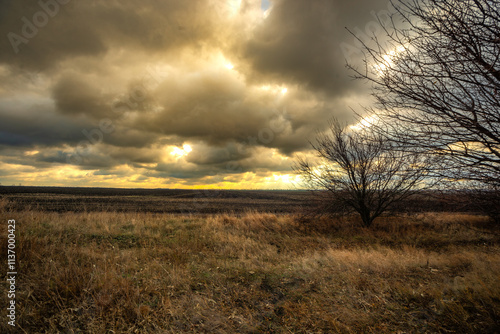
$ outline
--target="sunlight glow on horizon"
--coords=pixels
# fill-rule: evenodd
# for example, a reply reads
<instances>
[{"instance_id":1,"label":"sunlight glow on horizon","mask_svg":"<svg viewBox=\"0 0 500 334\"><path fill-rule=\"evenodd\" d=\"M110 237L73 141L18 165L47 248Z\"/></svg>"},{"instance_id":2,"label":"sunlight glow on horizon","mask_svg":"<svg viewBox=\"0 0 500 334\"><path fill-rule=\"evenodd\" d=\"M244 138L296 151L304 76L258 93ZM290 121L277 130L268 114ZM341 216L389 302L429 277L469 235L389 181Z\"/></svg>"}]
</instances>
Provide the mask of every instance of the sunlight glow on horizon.
<instances>
[{"instance_id":1,"label":"sunlight glow on horizon","mask_svg":"<svg viewBox=\"0 0 500 334\"><path fill-rule=\"evenodd\" d=\"M0 163L0 167L11 170L11 178L2 180L2 185L42 186L81 187L141 188L158 189L222 189L227 190L232 189L236 190L240 189L281 189L286 190L295 189L300 183L300 176L288 173L271 173L264 176L260 176L253 172L246 172L240 178L233 175L221 176L220 181L201 184L195 184L186 183L184 179L169 178L150 176L146 177L131 166L119 166L113 169L112 173L102 173L98 170L82 170L72 165L60 165L40 171L35 168L14 164ZM205 180L210 180L214 176L207 176ZM121 177L116 177L116 172ZM183 151L189 147L183 147ZM144 168L149 164L143 164Z\"/></svg>"}]
</instances>

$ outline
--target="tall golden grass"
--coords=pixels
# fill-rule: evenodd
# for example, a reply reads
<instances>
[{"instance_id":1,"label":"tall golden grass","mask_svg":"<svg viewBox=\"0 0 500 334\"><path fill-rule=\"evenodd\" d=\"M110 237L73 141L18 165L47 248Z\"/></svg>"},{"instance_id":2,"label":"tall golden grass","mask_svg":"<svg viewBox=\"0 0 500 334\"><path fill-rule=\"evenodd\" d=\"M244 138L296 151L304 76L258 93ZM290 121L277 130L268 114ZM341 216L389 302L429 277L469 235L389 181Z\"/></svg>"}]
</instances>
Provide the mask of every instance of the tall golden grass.
<instances>
[{"instance_id":1,"label":"tall golden grass","mask_svg":"<svg viewBox=\"0 0 500 334\"><path fill-rule=\"evenodd\" d=\"M499 329L500 295L499 235L482 230L486 217L455 214L429 214L380 219L373 229L365 229L349 223L333 221L326 218L306 224L293 215L278 215L250 212L243 215L184 216L104 212L68 213L64 214L30 211L20 213L10 212L5 207L0 214L3 223L12 218L17 220L18 286L18 331L29 333L365 333L408 333L423 332L494 333ZM2 333L10 331L5 315L7 298L0 298L3 315L0 327ZM6 233L0 234L1 249L6 249Z\"/></svg>"}]
</instances>

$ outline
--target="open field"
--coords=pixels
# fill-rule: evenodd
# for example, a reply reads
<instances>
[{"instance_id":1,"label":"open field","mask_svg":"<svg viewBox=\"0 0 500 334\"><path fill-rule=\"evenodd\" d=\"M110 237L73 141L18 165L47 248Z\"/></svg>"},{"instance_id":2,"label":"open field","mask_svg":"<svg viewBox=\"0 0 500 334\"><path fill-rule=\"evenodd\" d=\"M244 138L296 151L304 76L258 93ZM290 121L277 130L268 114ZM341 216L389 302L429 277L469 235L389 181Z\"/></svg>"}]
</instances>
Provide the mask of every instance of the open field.
<instances>
[{"instance_id":1,"label":"open field","mask_svg":"<svg viewBox=\"0 0 500 334\"><path fill-rule=\"evenodd\" d=\"M485 229L486 217L454 213L431 213L380 219L371 230L360 228L351 219L343 222L326 219L299 222L297 215L250 212L240 214L180 215L133 212L69 212L63 213L29 210L18 212L3 199L0 220L16 219L18 265L17 320L20 332L35 333L122 333L445 333L497 333L500 326L500 238L497 231ZM6 316L7 298L1 298L2 318L0 332L7 332ZM0 248L7 249L6 232L0 235Z\"/></svg>"},{"instance_id":2,"label":"open field","mask_svg":"<svg viewBox=\"0 0 500 334\"><path fill-rule=\"evenodd\" d=\"M301 206L306 205L310 194L306 191L270 191L250 190L246 191L222 190L136 189L88 188L0 186L0 196L11 202L13 210L20 211L31 209L43 211L66 212L99 211L136 212L168 213L183 214L209 214L225 212L242 212L250 210L256 210L262 212L289 213L297 211Z\"/></svg>"},{"instance_id":3,"label":"open field","mask_svg":"<svg viewBox=\"0 0 500 334\"><path fill-rule=\"evenodd\" d=\"M241 213L250 210L254 211L276 213L293 213L302 212L303 208L311 206L312 197L310 191L288 190L190 190L168 189L132 189L98 188L42 187L0 186L0 197L10 202L10 209L17 211L31 210L57 212L89 212L93 211L136 212L187 214ZM473 212L478 208L471 206L457 205L456 196L444 196L437 193L425 193L399 206L400 211L420 212L431 211L443 211Z\"/></svg>"}]
</instances>

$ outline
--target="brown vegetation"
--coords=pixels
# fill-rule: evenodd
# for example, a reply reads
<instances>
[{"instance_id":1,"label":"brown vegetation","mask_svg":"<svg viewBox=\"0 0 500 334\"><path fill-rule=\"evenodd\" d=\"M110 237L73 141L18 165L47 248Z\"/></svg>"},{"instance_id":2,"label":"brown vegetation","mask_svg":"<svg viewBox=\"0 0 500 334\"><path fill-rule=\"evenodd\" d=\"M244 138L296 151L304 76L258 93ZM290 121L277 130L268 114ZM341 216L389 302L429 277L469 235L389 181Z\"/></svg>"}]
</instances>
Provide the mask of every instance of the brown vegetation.
<instances>
[{"instance_id":1,"label":"brown vegetation","mask_svg":"<svg viewBox=\"0 0 500 334\"><path fill-rule=\"evenodd\" d=\"M250 212L241 215L175 216L166 214L105 212L57 213L31 211L13 212L4 209L0 216L2 221L17 219L18 287L18 326L26 332L159 333L344 333L425 332L494 333L499 326L500 284L499 237L494 232L482 230L487 218L463 214L426 214L378 219L371 230L349 221L332 221L325 218L299 223L296 216ZM1 248L6 249L6 233L0 235ZM7 321L1 321L0 332L7 332ZM2 297L0 306L5 314L6 299Z\"/></svg>"}]
</instances>

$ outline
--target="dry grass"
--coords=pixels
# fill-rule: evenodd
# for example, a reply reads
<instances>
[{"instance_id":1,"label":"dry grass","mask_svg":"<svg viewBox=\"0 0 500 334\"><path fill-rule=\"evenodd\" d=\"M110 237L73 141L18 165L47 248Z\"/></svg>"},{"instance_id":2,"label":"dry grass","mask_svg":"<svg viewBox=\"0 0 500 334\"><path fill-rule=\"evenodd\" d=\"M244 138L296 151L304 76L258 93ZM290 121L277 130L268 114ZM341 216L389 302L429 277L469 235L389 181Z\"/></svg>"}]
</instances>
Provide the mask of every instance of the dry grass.
<instances>
[{"instance_id":1,"label":"dry grass","mask_svg":"<svg viewBox=\"0 0 500 334\"><path fill-rule=\"evenodd\" d=\"M295 216L266 214L253 212L242 215L186 216L99 212L61 214L38 212L15 213L4 210L0 215L3 222L15 218L18 224L17 249L19 258L18 307L18 326L26 332L157 333L415 333L422 332L495 333L499 327L500 297L500 271L499 240L498 235L480 231L486 218L459 214L437 214L381 219L372 231L349 224L325 220L304 227ZM0 333L9 330L5 320L0 323ZM7 248L4 232L0 237L2 250ZM6 310L6 298L2 298L0 307Z\"/></svg>"}]
</instances>

